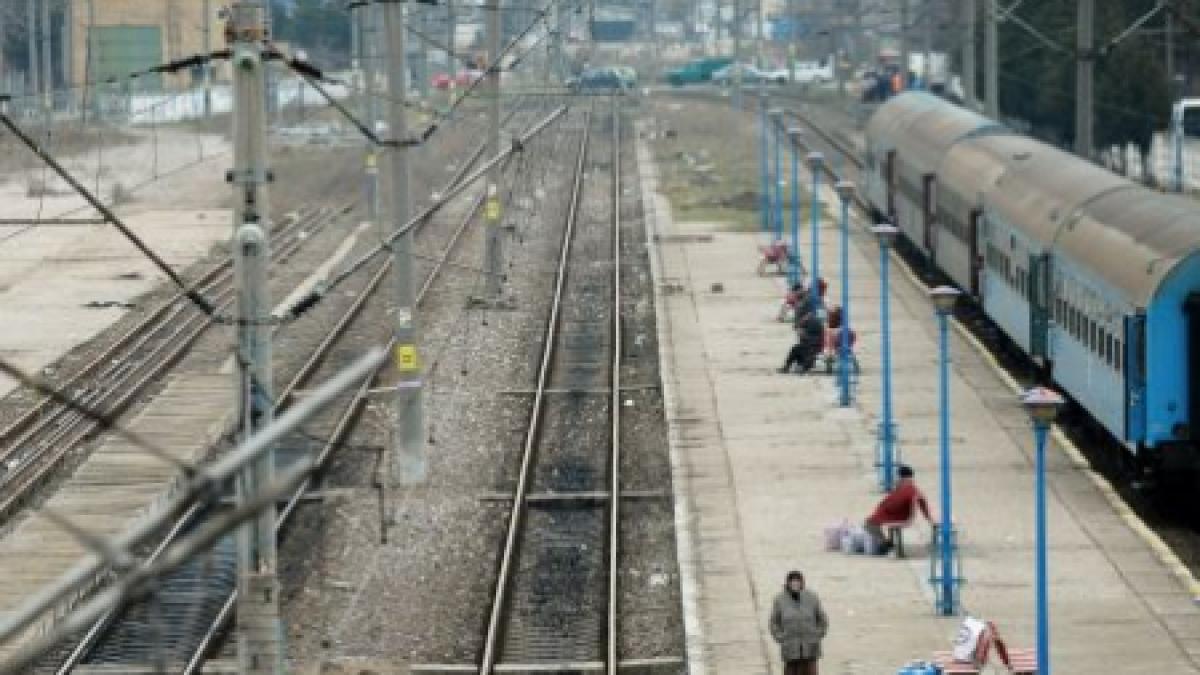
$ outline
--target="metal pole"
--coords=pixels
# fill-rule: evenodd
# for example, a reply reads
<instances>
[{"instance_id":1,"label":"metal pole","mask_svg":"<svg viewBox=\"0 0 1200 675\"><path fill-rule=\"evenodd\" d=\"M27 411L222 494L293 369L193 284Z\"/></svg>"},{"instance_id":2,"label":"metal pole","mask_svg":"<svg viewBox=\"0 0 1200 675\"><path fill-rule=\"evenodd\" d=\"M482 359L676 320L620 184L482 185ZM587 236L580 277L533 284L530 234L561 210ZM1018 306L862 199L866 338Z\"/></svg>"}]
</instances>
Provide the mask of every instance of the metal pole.
<instances>
[{"instance_id":1,"label":"metal pole","mask_svg":"<svg viewBox=\"0 0 1200 675\"><path fill-rule=\"evenodd\" d=\"M500 0L488 0L491 4L484 10L488 13L487 34L488 66L487 74L489 99L488 104L489 130L488 143L485 157L494 158L500 151L501 101L500 55L501 51L501 21ZM501 286L503 263L503 256L500 224L498 219L486 219L486 242L484 254L485 284L485 302L500 303L502 290ZM490 185L499 186L501 178L500 166L496 165L490 173L489 180Z\"/></svg>"},{"instance_id":2,"label":"metal pole","mask_svg":"<svg viewBox=\"0 0 1200 675\"><path fill-rule=\"evenodd\" d=\"M63 96L67 112L73 112L75 104L75 93L73 76L74 72L73 55L74 43L74 0L65 0L62 6L62 28L60 36L60 58L62 62L62 70Z\"/></svg>"},{"instance_id":3,"label":"metal pole","mask_svg":"<svg viewBox=\"0 0 1200 675\"><path fill-rule=\"evenodd\" d=\"M271 327L266 320L272 310L268 286L270 246L266 230L270 213L267 190L265 92L264 81L266 69L261 46L267 36L262 5L252 0L242 0L232 5L229 30L233 54L234 92L233 132L234 146L234 167L231 175L234 188L234 262L237 284L237 371L234 384L242 442L271 423L273 403ZM283 656L279 615L275 528L276 509L270 505L238 531L239 601L238 648L241 673L283 673ZM252 502L274 481L275 453L267 452L238 475L237 498L240 505Z\"/></svg>"},{"instance_id":4,"label":"metal pole","mask_svg":"<svg viewBox=\"0 0 1200 675\"><path fill-rule=\"evenodd\" d=\"M807 158L808 167L812 175L812 192L810 201L811 233L811 279L810 292L813 298L814 306L819 308L822 304L819 285L820 281L820 239L819 235L821 203L820 198L820 174L824 159L822 154L818 152L810 152Z\"/></svg>"},{"instance_id":5,"label":"metal pole","mask_svg":"<svg viewBox=\"0 0 1200 675\"><path fill-rule=\"evenodd\" d=\"M1076 102L1075 153L1084 158L1091 159L1093 154L1094 58L1094 16L1095 0L1078 0Z\"/></svg>"},{"instance_id":6,"label":"metal pole","mask_svg":"<svg viewBox=\"0 0 1200 675\"><path fill-rule=\"evenodd\" d=\"M204 116L206 120L212 117L212 65L205 62L202 66L203 88L203 104ZM204 43L203 49L205 54L212 53L211 31L212 17L211 0L203 0L202 10L203 14L202 26Z\"/></svg>"},{"instance_id":7,"label":"metal pole","mask_svg":"<svg viewBox=\"0 0 1200 675\"><path fill-rule=\"evenodd\" d=\"M39 39L42 63L42 76L41 80L42 90L42 108L47 135L50 133L53 111L53 92L54 82L52 61L50 27L51 16L49 0L41 0L42 16L39 28Z\"/></svg>"},{"instance_id":8,"label":"metal pole","mask_svg":"<svg viewBox=\"0 0 1200 675\"><path fill-rule=\"evenodd\" d=\"M985 113L988 117L998 120L1000 116L998 68L998 30L996 13L997 9L997 0L985 0L985 34L984 59Z\"/></svg>"},{"instance_id":9,"label":"metal pole","mask_svg":"<svg viewBox=\"0 0 1200 675\"><path fill-rule=\"evenodd\" d=\"M781 162L783 130L781 124L782 113L777 110L772 113L771 125L772 133L770 139L773 145L774 165L772 180L774 199L774 242L783 241L783 195Z\"/></svg>"},{"instance_id":10,"label":"metal pole","mask_svg":"<svg viewBox=\"0 0 1200 675\"><path fill-rule=\"evenodd\" d=\"M1036 565L1037 659L1039 675L1049 675L1050 671L1047 555L1045 457L1048 423L1036 419L1034 425L1036 442Z\"/></svg>"},{"instance_id":11,"label":"metal pole","mask_svg":"<svg viewBox=\"0 0 1200 675\"><path fill-rule=\"evenodd\" d=\"M31 101L40 93L38 53L37 48L37 16L35 0L27 0L26 15L27 58L28 78L28 91Z\"/></svg>"},{"instance_id":12,"label":"metal pole","mask_svg":"<svg viewBox=\"0 0 1200 675\"><path fill-rule=\"evenodd\" d=\"M941 503L942 517L940 537L941 587L939 612L943 615L949 616L954 614L956 605L953 568L951 479L949 425L949 390L948 312L940 310L937 313L939 328L939 425L941 484Z\"/></svg>"},{"instance_id":13,"label":"metal pole","mask_svg":"<svg viewBox=\"0 0 1200 675\"><path fill-rule=\"evenodd\" d=\"M741 0L734 0L733 11L734 51L734 62L739 66L735 69L733 89L731 98L735 108L741 108L742 89L741 66L743 62L742 51L742 33L744 22L741 12Z\"/></svg>"},{"instance_id":14,"label":"metal pole","mask_svg":"<svg viewBox=\"0 0 1200 675\"><path fill-rule=\"evenodd\" d=\"M791 208L791 240L789 260L789 286L795 286L800 280L799 251L799 210L800 206L799 199L799 130L793 130L790 134L791 138L791 187L792 191Z\"/></svg>"},{"instance_id":15,"label":"metal pole","mask_svg":"<svg viewBox=\"0 0 1200 675\"><path fill-rule=\"evenodd\" d=\"M930 81L933 73L932 66L933 36L933 27L935 19L934 13L935 9L931 5L930 0L926 0L924 8L923 29L923 59L921 81L921 88L928 91L931 85Z\"/></svg>"},{"instance_id":16,"label":"metal pole","mask_svg":"<svg viewBox=\"0 0 1200 675\"><path fill-rule=\"evenodd\" d=\"M880 236L881 310L882 415L879 433L882 446L882 459L881 463L882 475L881 487L885 493L890 493L894 487L895 473L894 465L895 461L895 430L893 421L891 367L889 274L890 275L890 243L889 235ZM889 225L883 226L891 229L890 236L895 236L894 228Z\"/></svg>"},{"instance_id":17,"label":"metal pole","mask_svg":"<svg viewBox=\"0 0 1200 675\"><path fill-rule=\"evenodd\" d=\"M909 33L910 13L910 0L901 0L900 7L900 70L902 86L901 91L909 89L909 76L911 65L911 54Z\"/></svg>"},{"instance_id":18,"label":"metal pole","mask_svg":"<svg viewBox=\"0 0 1200 675\"><path fill-rule=\"evenodd\" d=\"M398 373L396 396L396 424L393 477L400 486L421 483L425 477L423 397L420 362L417 351L417 329L414 316L415 302L412 262L413 235L410 229L395 241L393 248L393 275L395 282L396 320L393 336L395 340L394 356ZM405 20L404 3L390 2L383 6L390 61L388 72L389 128L393 138L404 140L408 137L406 97ZM395 227L400 228L408 221L411 208L409 150L402 145L389 150L392 205L390 217Z\"/></svg>"},{"instance_id":19,"label":"metal pole","mask_svg":"<svg viewBox=\"0 0 1200 675\"><path fill-rule=\"evenodd\" d=\"M963 6L965 29L965 37L962 50L964 102L969 108L976 109L977 94L976 49L977 51L976 28L977 11L976 0L964 0Z\"/></svg>"},{"instance_id":20,"label":"metal pole","mask_svg":"<svg viewBox=\"0 0 1200 675\"><path fill-rule=\"evenodd\" d=\"M839 344L839 380L840 390L839 403L840 407L849 407L851 403L851 386L850 378L851 364L850 319L849 232L850 208L853 186L848 183L843 182L838 184L837 188L841 201L841 275L842 297L842 323Z\"/></svg>"},{"instance_id":21,"label":"metal pole","mask_svg":"<svg viewBox=\"0 0 1200 675\"><path fill-rule=\"evenodd\" d=\"M760 206L760 217L762 234L766 235L770 229L770 182L768 156L768 122L767 97L763 92L759 92L760 112L760 169L761 183Z\"/></svg>"}]
</instances>

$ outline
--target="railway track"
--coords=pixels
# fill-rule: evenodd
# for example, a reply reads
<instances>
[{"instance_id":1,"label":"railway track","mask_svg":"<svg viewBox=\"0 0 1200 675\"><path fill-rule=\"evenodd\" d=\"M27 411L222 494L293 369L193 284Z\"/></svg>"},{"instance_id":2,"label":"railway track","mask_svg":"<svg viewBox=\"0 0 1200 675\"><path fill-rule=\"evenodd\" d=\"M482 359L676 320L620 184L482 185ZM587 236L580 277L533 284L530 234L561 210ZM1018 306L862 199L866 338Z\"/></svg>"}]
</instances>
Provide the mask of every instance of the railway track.
<instances>
[{"instance_id":1,"label":"railway track","mask_svg":"<svg viewBox=\"0 0 1200 675\"><path fill-rule=\"evenodd\" d=\"M234 615L237 597L235 549L232 536L225 538L204 561L195 561L162 583L154 603L144 602L103 618L88 631L53 672L65 674L84 663L105 666L165 662L173 672L198 673L221 644L224 632ZM275 402L277 414L287 408L297 393L310 383L333 350L354 323L389 272L392 263L390 257L375 268L370 279L279 394ZM332 454L348 441L367 402L367 395L379 371L374 372L336 415L330 435L316 452L317 465L323 467ZM469 227L484 206L484 194L481 190L440 250L418 292L416 300L420 308L437 278L454 263L449 262ZM208 514L199 506L184 516L148 559L152 562L175 538ZM276 528L281 531L311 484L307 481L296 490L279 512ZM485 146L481 144L461 165L444 189L457 185L482 156Z\"/></svg>"},{"instance_id":2,"label":"railway track","mask_svg":"<svg viewBox=\"0 0 1200 675\"><path fill-rule=\"evenodd\" d=\"M121 413L159 381L162 375L177 363L203 334L217 323L217 317L200 313L181 291L152 311L58 387L69 394L74 402L111 418ZM48 479L75 448L101 430L103 423L55 400L45 397L0 432L0 523L8 520L27 503L32 491ZM273 261L280 262L297 253L313 235L350 210L349 205L337 208L311 208L281 224L273 234ZM228 312L234 300L232 261L225 260L208 268L193 285L216 307L218 316Z\"/></svg>"},{"instance_id":3,"label":"railway track","mask_svg":"<svg viewBox=\"0 0 1200 675\"><path fill-rule=\"evenodd\" d=\"M596 151L595 114L587 113L580 141L530 415L526 427L507 530L484 643L480 673L534 669L546 672L602 669L615 674L619 659L619 568L621 472L620 364L621 360L620 214L619 115L614 107L612 152Z\"/></svg>"}]
</instances>

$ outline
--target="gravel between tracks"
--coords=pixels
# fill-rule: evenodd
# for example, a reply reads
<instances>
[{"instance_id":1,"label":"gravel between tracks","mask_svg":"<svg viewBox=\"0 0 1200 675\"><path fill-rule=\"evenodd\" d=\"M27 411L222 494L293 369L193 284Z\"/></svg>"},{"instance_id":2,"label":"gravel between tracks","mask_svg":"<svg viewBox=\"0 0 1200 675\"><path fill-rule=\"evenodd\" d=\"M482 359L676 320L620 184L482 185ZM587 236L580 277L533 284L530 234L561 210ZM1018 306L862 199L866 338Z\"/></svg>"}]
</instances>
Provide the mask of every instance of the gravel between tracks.
<instances>
[{"instance_id":1,"label":"gravel between tracks","mask_svg":"<svg viewBox=\"0 0 1200 675\"><path fill-rule=\"evenodd\" d=\"M298 672L402 672L406 663L477 663L510 504L499 496L510 492L531 398L523 393L533 387L569 185L569 166L582 116L577 110L557 131L532 144L524 168L509 167L505 184L516 184L512 204L530 206L532 212L513 214L517 233L511 243L508 287L519 309L506 312L463 310L464 297L480 288L477 276L457 270L436 283L419 314L428 377L429 480L420 488L389 492L381 512L379 491L373 488L377 447L385 443L386 410L372 409L354 437L352 450L339 454L323 482L325 502L305 505L293 528L305 534L289 538L281 553L290 561L300 557L311 564L284 574L289 663ZM639 633L625 647L630 658L683 654L670 498L651 504L645 519L635 513L626 545L641 547L623 597L628 607L640 613L626 627ZM643 462L653 477L628 479L634 489L669 487L665 430L658 393L653 388L631 393L636 401L625 441L640 473ZM638 365L625 371L629 382L658 383L652 306L643 295L627 313L627 354L637 354ZM638 256L631 265L642 285L627 279L633 295L650 291L636 190L626 189L627 248ZM472 266L483 255L480 233L473 227L453 260ZM631 186L637 177L631 145L626 150L626 179ZM385 318L372 330L387 333Z\"/></svg>"}]
</instances>

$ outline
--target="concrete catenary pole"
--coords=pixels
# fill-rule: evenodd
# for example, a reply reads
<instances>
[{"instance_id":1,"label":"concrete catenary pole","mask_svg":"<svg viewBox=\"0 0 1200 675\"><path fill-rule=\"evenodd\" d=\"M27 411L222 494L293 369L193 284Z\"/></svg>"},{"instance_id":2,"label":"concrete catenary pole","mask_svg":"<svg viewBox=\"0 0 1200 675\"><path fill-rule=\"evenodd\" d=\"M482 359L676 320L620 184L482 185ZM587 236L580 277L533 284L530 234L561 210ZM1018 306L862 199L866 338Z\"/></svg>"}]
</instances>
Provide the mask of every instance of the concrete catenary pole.
<instances>
[{"instance_id":1,"label":"concrete catenary pole","mask_svg":"<svg viewBox=\"0 0 1200 675\"><path fill-rule=\"evenodd\" d=\"M418 357L412 258L413 237L411 231L396 240L393 249L393 274L395 295L394 357L398 376L395 400L396 412L392 470L391 477L398 485L410 485L422 482L425 476L423 398L420 361ZM390 219L395 227L400 227L409 220L411 208L409 150L403 143L408 138L406 99L405 3L389 2L382 6L389 56L388 87L389 130L392 137L400 141L401 145L388 150L391 203Z\"/></svg>"},{"instance_id":2,"label":"concrete catenary pole","mask_svg":"<svg viewBox=\"0 0 1200 675\"><path fill-rule=\"evenodd\" d=\"M487 9L487 80L489 129L486 156L491 159L500 152L501 94L501 76L499 59L501 50L501 23L500 0L490 0ZM486 218L486 238L484 267L486 276L485 285L485 301L495 303L501 301L503 260L501 226L498 218ZM499 164L489 172L489 186L498 187L501 179Z\"/></svg>"},{"instance_id":3,"label":"concrete catenary pole","mask_svg":"<svg viewBox=\"0 0 1200 675\"><path fill-rule=\"evenodd\" d=\"M1093 128L1094 116L1094 18L1095 0L1078 0L1076 103L1075 150L1079 156L1090 159L1093 154L1094 133Z\"/></svg>"},{"instance_id":4,"label":"concrete catenary pole","mask_svg":"<svg viewBox=\"0 0 1200 675\"><path fill-rule=\"evenodd\" d=\"M212 79L213 69L211 63L205 63L202 67L203 89L203 107L205 119L210 119L212 114ZM212 15L211 0L203 0L202 9L203 14L202 25L204 43L203 48L204 54L212 53L212 42L211 38L212 28Z\"/></svg>"},{"instance_id":5,"label":"concrete catenary pole","mask_svg":"<svg viewBox=\"0 0 1200 675\"><path fill-rule=\"evenodd\" d=\"M272 306L268 290L269 240L267 235L269 218L265 84L266 65L261 48L267 35L263 5L256 0L239 0L230 7L228 34L231 40L234 99L232 117L234 148L234 165L230 177L234 189L232 246L237 290L237 325L235 397L241 442L271 423L273 394L271 327L268 321ZM283 673L275 533L276 508L268 506L238 531L238 651L240 672L249 675ZM275 457L270 451L243 471L237 483L238 503L250 503L273 484Z\"/></svg>"},{"instance_id":6,"label":"concrete catenary pole","mask_svg":"<svg viewBox=\"0 0 1200 675\"><path fill-rule=\"evenodd\" d=\"M74 79L73 56L74 43L75 15L74 6L76 0L64 0L62 8L62 17L61 21L62 29L60 41L60 56L63 74L63 91L68 111L73 111L75 107L75 90L72 86Z\"/></svg>"},{"instance_id":7,"label":"concrete catenary pole","mask_svg":"<svg viewBox=\"0 0 1200 675\"><path fill-rule=\"evenodd\" d=\"M1000 115L998 63L998 50L997 0L983 0L985 4L984 18L985 24L984 49L984 111L988 117L998 120Z\"/></svg>"},{"instance_id":8,"label":"concrete catenary pole","mask_svg":"<svg viewBox=\"0 0 1200 675\"><path fill-rule=\"evenodd\" d=\"M926 0L924 8L922 22L923 26L922 39L923 59L921 76L923 89L929 90L931 85L931 79L933 75L932 63L933 45L933 29L937 14L937 9L930 0Z\"/></svg>"},{"instance_id":9,"label":"concrete catenary pole","mask_svg":"<svg viewBox=\"0 0 1200 675\"><path fill-rule=\"evenodd\" d=\"M53 87L54 83L53 72L52 46L50 33L51 15L51 4L49 0L42 0L41 7L41 21L39 27L39 40L42 64L41 69L42 75L41 80L42 90L41 95L44 121L48 134L51 125L53 109Z\"/></svg>"},{"instance_id":10,"label":"concrete catenary pole","mask_svg":"<svg viewBox=\"0 0 1200 675\"><path fill-rule=\"evenodd\" d=\"M39 67L37 52L37 16L35 0L27 0L26 9L27 68L28 77L27 86L28 100L31 104L39 94L40 88L38 71Z\"/></svg>"},{"instance_id":11,"label":"concrete catenary pole","mask_svg":"<svg viewBox=\"0 0 1200 675\"><path fill-rule=\"evenodd\" d=\"M964 38L962 53L962 73L965 104L970 108L975 109L978 96L977 89L976 55L977 51L976 29L977 9L976 0L963 0L962 10L963 14Z\"/></svg>"}]
</instances>

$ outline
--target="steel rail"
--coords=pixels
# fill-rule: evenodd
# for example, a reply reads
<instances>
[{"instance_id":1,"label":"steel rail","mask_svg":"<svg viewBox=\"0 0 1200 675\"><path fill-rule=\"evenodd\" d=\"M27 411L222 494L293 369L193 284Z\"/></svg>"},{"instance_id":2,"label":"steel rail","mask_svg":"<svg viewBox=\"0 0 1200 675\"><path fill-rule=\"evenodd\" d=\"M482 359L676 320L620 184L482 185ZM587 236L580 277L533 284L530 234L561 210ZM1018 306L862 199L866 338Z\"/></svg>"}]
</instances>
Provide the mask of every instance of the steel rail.
<instances>
[{"instance_id":1,"label":"steel rail","mask_svg":"<svg viewBox=\"0 0 1200 675\"><path fill-rule=\"evenodd\" d=\"M298 374L283 389L276 402L277 411L286 408L299 388L314 374L339 337L344 334L391 267L393 261L389 258L379 265L365 289L359 292L356 302L325 337ZM382 365L365 380L340 416L333 431L318 454L315 466L319 469L324 466L330 456L354 430L353 423L366 403L368 392L382 370ZM236 587L227 597L182 670L183 675L198 673L236 611L237 592ZM483 207L486 195L482 190L465 216L453 232L416 296L416 306L421 305L434 282L440 276L468 228ZM114 617L106 617L105 626L96 625L89 633L89 640L77 646L57 675L65 675L86 656ZM311 478L306 478L295 490L277 516L276 532L285 526L311 484ZM456 186L483 155L487 144L481 144L467 158L447 183L445 189ZM186 524L200 513L197 509L185 515L171 533L172 539L185 529ZM164 541L155 552L163 550L171 541ZM393 338L386 347L389 352L394 346ZM515 115L515 109L506 117L505 123ZM429 223L428 219L421 223L422 228Z\"/></svg>"},{"instance_id":2,"label":"steel rail","mask_svg":"<svg viewBox=\"0 0 1200 675\"><path fill-rule=\"evenodd\" d=\"M120 349L106 350L109 365L96 381L88 384L92 389L74 400L79 403L102 409L108 415L118 414L125 409L185 355L193 345L216 321L212 315L191 313L182 325L172 323L177 313L169 312L160 316L157 325L152 326L131 345L125 343L123 356ZM10 469L0 480L0 521L9 518L21 507L31 490L47 478L69 452L101 426L101 422L66 406L58 405L38 418L35 423L9 445L4 457ZM213 296L219 310L231 305L233 289L229 287L220 290ZM306 239L297 237L277 253L280 258L291 255L305 243ZM150 353L137 355L136 350L151 345ZM181 312L186 311L188 304L179 304L175 307ZM27 456L17 457L20 452L28 452ZM223 282L217 279L213 287ZM232 283L232 275L226 281Z\"/></svg>"},{"instance_id":3,"label":"steel rail","mask_svg":"<svg viewBox=\"0 0 1200 675\"><path fill-rule=\"evenodd\" d=\"M187 301L183 292L176 292L170 299L166 300L140 321L125 332L110 346L94 358L67 381L58 386L63 389L71 389L80 385L83 379L92 375L103 366L112 362L115 353L125 348L152 329L155 322L161 322L169 311L174 319ZM55 402L50 397L43 397L16 420L6 426L0 433L0 442L11 444L11 437L22 432L43 416L45 410ZM202 273L192 285L193 289L205 292L212 290L223 275L231 273L232 259L225 258ZM277 232L276 236L285 236L316 215L315 211L294 219ZM0 461L6 459L8 455L0 455Z\"/></svg>"},{"instance_id":4,"label":"steel rail","mask_svg":"<svg viewBox=\"0 0 1200 675\"><path fill-rule=\"evenodd\" d=\"M517 557L518 547L537 442L541 429L543 407L552 361L556 351L562 302L566 284L568 262L580 207L587 150L590 138L591 116L590 110L585 116L564 231L556 271L555 283L550 312L545 325L543 350L538 372L531 414L524 439L520 466L499 573L488 624L480 670L480 675L492 675L496 663L503 624L502 618L508 598L510 584Z\"/></svg>"},{"instance_id":5,"label":"steel rail","mask_svg":"<svg viewBox=\"0 0 1200 675\"><path fill-rule=\"evenodd\" d=\"M613 235L612 239L613 253L612 334L610 388L611 446L609 516L609 574L607 620L607 653L606 666L608 675L617 675L619 660L619 583L621 468L621 362L623 331L622 327L621 244L621 137L620 114L615 97L613 103L612 210Z\"/></svg>"}]
</instances>

